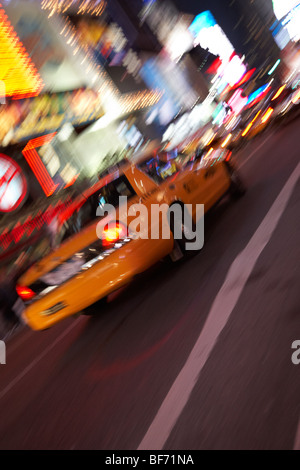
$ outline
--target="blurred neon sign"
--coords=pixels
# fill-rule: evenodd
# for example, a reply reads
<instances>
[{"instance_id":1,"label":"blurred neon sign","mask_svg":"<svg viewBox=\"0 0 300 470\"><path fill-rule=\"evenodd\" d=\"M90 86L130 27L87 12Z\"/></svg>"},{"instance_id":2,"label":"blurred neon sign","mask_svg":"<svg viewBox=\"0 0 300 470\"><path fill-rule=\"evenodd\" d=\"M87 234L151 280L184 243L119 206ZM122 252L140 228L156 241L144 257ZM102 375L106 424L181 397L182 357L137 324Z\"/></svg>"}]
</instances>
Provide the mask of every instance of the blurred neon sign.
<instances>
[{"instance_id":1,"label":"blurred neon sign","mask_svg":"<svg viewBox=\"0 0 300 470\"><path fill-rule=\"evenodd\" d=\"M246 96L243 96L243 90L239 88L239 89L236 90L232 96L228 101L228 104L232 109L235 114L239 114L247 103L248 99Z\"/></svg>"},{"instance_id":2,"label":"blurred neon sign","mask_svg":"<svg viewBox=\"0 0 300 470\"><path fill-rule=\"evenodd\" d=\"M262 99L268 92L270 88L270 85L268 84L265 85L259 88L251 94L249 95L247 103L247 106L251 105L251 106L253 105Z\"/></svg>"},{"instance_id":3,"label":"blurred neon sign","mask_svg":"<svg viewBox=\"0 0 300 470\"><path fill-rule=\"evenodd\" d=\"M235 89L235 88L240 86L245 83L251 78L254 73L256 69L257 68L252 68L252 69L245 73L245 74L241 79L241 80L236 83L232 88Z\"/></svg>"},{"instance_id":4,"label":"blurred neon sign","mask_svg":"<svg viewBox=\"0 0 300 470\"><path fill-rule=\"evenodd\" d=\"M270 70L269 69L268 75L271 75L275 70L278 66L281 61L282 60L278 59Z\"/></svg>"},{"instance_id":5,"label":"blurred neon sign","mask_svg":"<svg viewBox=\"0 0 300 470\"><path fill-rule=\"evenodd\" d=\"M5 95L18 98L38 95L43 87L43 83L33 63L15 32L4 11L0 2L0 80L4 82L5 86Z\"/></svg>"},{"instance_id":6,"label":"blurred neon sign","mask_svg":"<svg viewBox=\"0 0 300 470\"><path fill-rule=\"evenodd\" d=\"M40 147L47 143L51 141L56 133L57 132L34 139L30 140L22 152L27 162L35 175L47 197L53 194L57 187L50 176L46 168L36 150L37 147Z\"/></svg>"},{"instance_id":7,"label":"blurred neon sign","mask_svg":"<svg viewBox=\"0 0 300 470\"><path fill-rule=\"evenodd\" d=\"M39 210L37 214L31 214L24 220L20 219L15 221L3 231L0 234L0 260L6 257L9 257L11 253L15 248L17 243L22 242L32 244L34 238L40 234L41 234L41 228L46 225L49 225L54 218L59 215L66 212L66 208L70 207L72 202L71 198L64 200L60 200L53 205L48 205L45 211Z\"/></svg>"},{"instance_id":8,"label":"blurred neon sign","mask_svg":"<svg viewBox=\"0 0 300 470\"><path fill-rule=\"evenodd\" d=\"M25 197L27 193L27 183L24 175L21 169L17 163L5 154L0 154L0 212L10 212L15 210L21 204Z\"/></svg>"}]
</instances>

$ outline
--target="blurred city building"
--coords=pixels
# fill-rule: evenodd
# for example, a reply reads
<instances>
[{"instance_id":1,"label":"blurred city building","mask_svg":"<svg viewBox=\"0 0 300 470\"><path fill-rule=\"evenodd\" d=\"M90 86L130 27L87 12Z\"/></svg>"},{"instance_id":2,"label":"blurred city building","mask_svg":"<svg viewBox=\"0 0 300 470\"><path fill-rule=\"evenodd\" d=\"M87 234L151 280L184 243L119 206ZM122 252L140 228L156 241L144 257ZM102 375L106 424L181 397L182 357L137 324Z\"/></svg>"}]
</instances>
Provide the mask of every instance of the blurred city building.
<instances>
[{"instance_id":1,"label":"blurred city building","mask_svg":"<svg viewBox=\"0 0 300 470\"><path fill-rule=\"evenodd\" d=\"M57 215L70 201L73 195L96 179L103 163L109 165L120 159L128 148L135 148L148 140L136 127L134 114L150 107L159 101L160 93L147 87L136 73L136 57L127 38L106 7L106 2L41 2L16 0L3 2L5 9L0 8L2 58L1 63L3 84L0 113L0 176L1 180L0 197L0 253L1 265L11 277L22 266L40 256L51 245L51 230L55 230Z\"/></svg>"},{"instance_id":2,"label":"blurred city building","mask_svg":"<svg viewBox=\"0 0 300 470\"><path fill-rule=\"evenodd\" d=\"M178 0L174 0L177 5L184 11L192 12L196 15L202 11L207 10L211 11L217 23L223 30L226 36L233 45L238 54L245 55L245 60L249 68L254 68L261 69L267 60L271 63L278 59L279 49L275 42L269 29L274 18L271 0L222 0L222 2L215 0L202 0L201 5L191 1L181 2Z\"/></svg>"},{"instance_id":3,"label":"blurred city building","mask_svg":"<svg viewBox=\"0 0 300 470\"><path fill-rule=\"evenodd\" d=\"M273 11L271 0L235 0L231 2L230 8L237 11L239 15L239 21L234 25L238 35L243 38L243 46L245 50L241 51L246 55L246 60L251 68L255 67L260 70L262 76L266 74L269 66L276 62L279 58L280 50L271 33L270 28L275 18Z\"/></svg>"}]
</instances>

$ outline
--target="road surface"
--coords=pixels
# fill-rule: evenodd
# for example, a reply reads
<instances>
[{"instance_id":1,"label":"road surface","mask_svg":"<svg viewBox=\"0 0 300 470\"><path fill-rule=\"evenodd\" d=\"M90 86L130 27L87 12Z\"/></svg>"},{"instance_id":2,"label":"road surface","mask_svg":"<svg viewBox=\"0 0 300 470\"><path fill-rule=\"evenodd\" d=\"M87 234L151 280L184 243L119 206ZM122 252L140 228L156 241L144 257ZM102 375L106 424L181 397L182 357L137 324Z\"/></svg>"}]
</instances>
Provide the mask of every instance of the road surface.
<instances>
[{"instance_id":1,"label":"road surface","mask_svg":"<svg viewBox=\"0 0 300 470\"><path fill-rule=\"evenodd\" d=\"M205 220L205 244L202 251L178 266L161 262L135 282L109 308L92 318L80 315L43 332L33 332L26 327L8 339L6 365L0 365L0 449L86 449L121 450L149 449L162 450L243 449L287 449L300 448L300 366L292 363L292 342L300 339L300 297L299 293L300 265L300 210L299 123L299 119L282 128L270 130L250 143L236 158L248 188L246 195L235 203L225 199Z\"/></svg>"}]
</instances>

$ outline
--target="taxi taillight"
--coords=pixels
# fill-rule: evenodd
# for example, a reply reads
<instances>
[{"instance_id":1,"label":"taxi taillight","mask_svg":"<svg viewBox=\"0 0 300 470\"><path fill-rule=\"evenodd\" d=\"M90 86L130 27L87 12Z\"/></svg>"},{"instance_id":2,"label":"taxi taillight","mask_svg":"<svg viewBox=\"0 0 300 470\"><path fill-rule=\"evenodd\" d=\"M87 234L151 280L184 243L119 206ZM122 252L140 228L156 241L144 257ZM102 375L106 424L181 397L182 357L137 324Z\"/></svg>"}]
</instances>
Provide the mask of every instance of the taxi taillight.
<instances>
[{"instance_id":1,"label":"taxi taillight","mask_svg":"<svg viewBox=\"0 0 300 470\"><path fill-rule=\"evenodd\" d=\"M119 240L126 238L128 235L128 231L127 227L123 224L119 222L113 222L108 224L107 224L102 233L102 245L106 247L111 245Z\"/></svg>"},{"instance_id":2,"label":"taxi taillight","mask_svg":"<svg viewBox=\"0 0 300 470\"><path fill-rule=\"evenodd\" d=\"M24 286L17 285L16 288L17 293L22 300L26 301L31 299L36 295L34 291L28 287Z\"/></svg>"}]
</instances>

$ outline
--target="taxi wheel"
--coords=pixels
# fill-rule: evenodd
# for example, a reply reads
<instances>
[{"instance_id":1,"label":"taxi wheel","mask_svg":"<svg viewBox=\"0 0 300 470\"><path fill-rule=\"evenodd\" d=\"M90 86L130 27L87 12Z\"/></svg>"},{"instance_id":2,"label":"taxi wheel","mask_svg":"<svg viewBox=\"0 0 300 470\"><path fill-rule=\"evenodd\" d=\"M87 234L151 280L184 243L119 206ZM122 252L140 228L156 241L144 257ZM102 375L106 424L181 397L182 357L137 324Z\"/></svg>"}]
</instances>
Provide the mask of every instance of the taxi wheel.
<instances>
[{"instance_id":1,"label":"taxi wheel","mask_svg":"<svg viewBox=\"0 0 300 470\"><path fill-rule=\"evenodd\" d=\"M246 187L238 172L233 165L227 163L227 169L230 175L231 184L230 187L230 194L233 199L238 199L243 196L246 192Z\"/></svg>"},{"instance_id":2,"label":"taxi wheel","mask_svg":"<svg viewBox=\"0 0 300 470\"><path fill-rule=\"evenodd\" d=\"M95 302L97 303L92 304L84 309L81 313L82 315L89 316L95 316L102 312L107 306L107 298L105 297Z\"/></svg>"},{"instance_id":3,"label":"taxi wheel","mask_svg":"<svg viewBox=\"0 0 300 470\"><path fill-rule=\"evenodd\" d=\"M186 235L191 229L190 224L185 223L183 215L184 213L184 204L179 202L171 205L170 207L174 207L174 205L179 205L181 209L182 217L180 218L171 217L170 221L170 225L171 231L173 235L176 233L181 233L181 239L174 239L174 246L173 250L170 255L171 261L176 262L191 255L195 253L195 252L186 249L186 244L193 241L191 238L187 238ZM195 230L195 225L192 220L192 227L193 233Z\"/></svg>"},{"instance_id":4,"label":"taxi wheel","mask_svg":"<svg viewBox=\"0 0 300 470\"><path fill-rule=\"evenodd\" d=\"M243 196L246 192L246 187L244 183L239 176L236 171L231 175L231 196L235 199L237 199Z\"/></svg>"}]
</instances>

